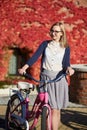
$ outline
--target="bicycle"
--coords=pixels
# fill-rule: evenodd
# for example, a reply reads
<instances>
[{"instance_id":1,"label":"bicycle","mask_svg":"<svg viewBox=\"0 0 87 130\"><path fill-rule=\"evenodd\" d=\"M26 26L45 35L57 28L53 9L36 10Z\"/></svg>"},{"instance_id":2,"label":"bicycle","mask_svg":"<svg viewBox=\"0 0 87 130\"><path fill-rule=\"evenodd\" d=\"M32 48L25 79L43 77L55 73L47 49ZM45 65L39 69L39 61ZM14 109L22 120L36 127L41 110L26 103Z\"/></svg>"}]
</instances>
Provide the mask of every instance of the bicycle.
<instances>
[{"instance_id":1,"label":"bicycle","mask_svg":"<svg viewBox=\"0 0 87 130\"><path fill-rule=\"evenodd\" d=\"M19 81L18 84L18 89L19 89L15 94L11 95L11 96L8 102L7 107L5 119L5 124L6 130L36 130L36 125L40 116L41 116L41 130L46 130L48 127L48 130L52 130L51 121L51 109L49 104L48 101L47 85L44 85L44 92L42 93L38 93L34 103L31 110L29 109L29 105L30 101L29 96L31 92L31 90L34 90L34 85L30 83L26 82ZM26 73L25 75L24 73L24 76L35 81L36 82L40 83L43 82L45 84L47 84L51 82L57 81L64 77L67 74L63 74L58 78L56 78L52 80L46 81L41 81L37 80L30 75ZM24 98L23 93L25 93L26 94ZM32 123L31 124L29 123L32 119Z\"/></svg>"}]
</instances>

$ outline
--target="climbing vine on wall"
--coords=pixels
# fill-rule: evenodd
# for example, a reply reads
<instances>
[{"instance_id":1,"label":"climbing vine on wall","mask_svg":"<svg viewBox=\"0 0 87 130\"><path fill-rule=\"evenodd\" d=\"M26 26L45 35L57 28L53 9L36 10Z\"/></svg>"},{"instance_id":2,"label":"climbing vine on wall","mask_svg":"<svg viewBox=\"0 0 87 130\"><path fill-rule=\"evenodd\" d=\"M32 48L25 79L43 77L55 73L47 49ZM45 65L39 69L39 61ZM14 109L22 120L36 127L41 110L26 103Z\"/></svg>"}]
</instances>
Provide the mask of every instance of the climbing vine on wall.
<instances>
[{"instance_id":1,"label":"climbing vine on wall","mask_svg":"<svg viewBox=\"0 0 87 130\"><path fill-rule=\"evenodd\" d=\"M0 3L0 75L2 75L2 78L6 75L7 71L7 64L6 59L4 54L6 53L6 48L11 47L17 47L21 49L26 48L33 51L34 52L42 41L50 38L49 35L49 30L52 24L60 20L64 21L65 23L68 41L71 48L71 62L72 64L77 63L87 63L87 15L87 8L85 7L79 6L79 2L78 4L76 4L72 1L64 0L59 1L55 0L45 0L1 0ZM38 71L36 67L36 72L38 75Z\"/></svg>"}]
</instances>

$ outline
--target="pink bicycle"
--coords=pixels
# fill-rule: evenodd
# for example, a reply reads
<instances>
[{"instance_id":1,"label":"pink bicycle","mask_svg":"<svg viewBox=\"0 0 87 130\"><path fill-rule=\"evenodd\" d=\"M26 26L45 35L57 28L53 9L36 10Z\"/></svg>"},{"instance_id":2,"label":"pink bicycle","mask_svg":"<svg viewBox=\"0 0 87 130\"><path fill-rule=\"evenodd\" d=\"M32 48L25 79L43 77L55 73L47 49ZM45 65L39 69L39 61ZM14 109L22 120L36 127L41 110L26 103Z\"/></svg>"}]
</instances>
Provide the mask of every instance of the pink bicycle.
<instances>
[{"instance_id":1,"label":"pink bicycle","mask_svg":"<svg viewBox=\"0 0 87 130\"><path fill-rule=\"evenodd\" d=\"M44 85L44 92L42 93L38 93L32 108L30 110L30 104L29 106L30 101L29 94L30 96L31 90L34 90L34 85L26 82L18 82L18 88L19 90L15 92L16 93L12 95L9 100L7 106L5 121L5 124L6 130L36 130L36 125L40 116L41 120L41 130L52 130L51 121L51 110L48 100L47 85ZM67 74L62 74L59 78L55 78L55 79L48 81L39 81L35 79L30 75L29 74L25 74L25 76L39 83L44 82L44 84L47 84L51 82L57 81L64 77Z\"/></svg>"}]
</instances>

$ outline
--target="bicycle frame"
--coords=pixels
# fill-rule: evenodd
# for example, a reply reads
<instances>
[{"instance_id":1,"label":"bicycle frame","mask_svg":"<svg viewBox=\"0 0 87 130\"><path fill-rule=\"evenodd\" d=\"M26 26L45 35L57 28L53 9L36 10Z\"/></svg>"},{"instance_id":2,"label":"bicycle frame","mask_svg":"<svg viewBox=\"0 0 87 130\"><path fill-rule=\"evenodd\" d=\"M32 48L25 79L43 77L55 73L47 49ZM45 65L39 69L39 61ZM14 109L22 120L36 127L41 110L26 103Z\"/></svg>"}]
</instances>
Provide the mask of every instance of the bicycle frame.
<instances>
[{"instance_id":1,"label":"bicycle frame","mask_svg":"<svg viewBox=\"0 0 87 130\"><path fill-rule=\"evenodd\" d=\"M34 116L34 120L32 126L31 125L30 130L32 130L36 125L38 121L39 116L40 118L41 111L44 106L48 106L47 107L49 111L50 123L51 121L51 109L48 103L48 93L46 92L42 93L38 93L38 94L35 101L31 111L30 112L29 114L28 106L29 100L28 101L26 97L26 119L29 120L27 119L32 119ZM50 125L50 130L51 130L51 123Z\"/></svg>"},{"instance_id":2,"label":"bicycle frame","mask_svg":"<svg viewBox=\"0 0 87 130\"><path fill-rule=\"evenodd\" d=\"M48 103L48 93L46 92L44 93L40 93L38 94L33 106L32 110L31 110L30 114L27 114L29 111L27 111L26 110L26 115L29 115L25 117L27 118L25 119L30 119L34 117L34 120L32 126L31 125L30 130L32 130L36 125L38 121L38 119L40 116L42 108L45 106L48 108L49 112L50 122L51 122L51 109ZM50 130L51 130L51 124L50 125ZM28 109L29 108L25 109L28 110ZM26 106L27 106L27 105L26 104Z\"/></svg>"}]
</instances>

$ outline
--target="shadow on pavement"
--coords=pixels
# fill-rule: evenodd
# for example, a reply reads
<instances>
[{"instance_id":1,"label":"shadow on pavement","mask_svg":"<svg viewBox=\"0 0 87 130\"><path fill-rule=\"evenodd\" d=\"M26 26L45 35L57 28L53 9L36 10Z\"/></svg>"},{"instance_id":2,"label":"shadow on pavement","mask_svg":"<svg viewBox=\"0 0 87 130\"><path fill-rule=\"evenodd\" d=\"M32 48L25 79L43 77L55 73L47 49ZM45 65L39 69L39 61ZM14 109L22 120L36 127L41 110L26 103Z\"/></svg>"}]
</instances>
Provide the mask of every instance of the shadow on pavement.
<instances>
[{"instance_id":1,"label":"shadow on pavement","mask_svg":"<svg viewBox=\"0 0 87 130\"><path fill-rule=\"evenodd\" d=\"M62 116L61 114L62 118L61 121L62 123L70 128L72 128L74 130L87 130L87 115L86 111L85 113L84 110L83 108L80 109L83 109L83 111L83 112L74 111L70 110L62 110Z\"/></svg>"}]
</instances>

